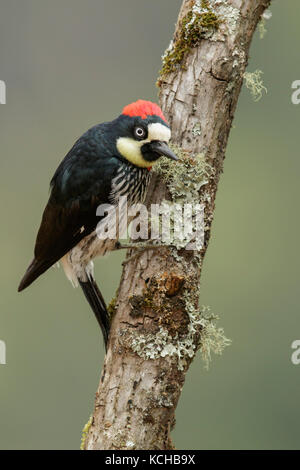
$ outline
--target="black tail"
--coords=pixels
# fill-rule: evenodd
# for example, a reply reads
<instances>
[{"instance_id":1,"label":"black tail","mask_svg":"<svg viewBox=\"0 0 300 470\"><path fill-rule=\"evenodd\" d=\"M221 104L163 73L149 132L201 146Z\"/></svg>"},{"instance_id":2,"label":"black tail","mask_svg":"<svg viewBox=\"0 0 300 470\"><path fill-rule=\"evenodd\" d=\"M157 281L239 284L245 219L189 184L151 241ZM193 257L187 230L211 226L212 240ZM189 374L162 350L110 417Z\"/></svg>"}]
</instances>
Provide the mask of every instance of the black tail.
<instances>
[{"instance_id":1,"label":"black tail","mask_svg":"<svg viewBox=\"0 0 300 470\"><path fill-rule=\"evenodd\" d=\"M101 328L104 338L105 348L107 351L107 346L109 334L110 326L109 317L104 299L94 279L92 278L88 278L88 281L84 282L78 279L80 285L86 298L90 305L94 313Z\"/></svg>"}]
</instances>

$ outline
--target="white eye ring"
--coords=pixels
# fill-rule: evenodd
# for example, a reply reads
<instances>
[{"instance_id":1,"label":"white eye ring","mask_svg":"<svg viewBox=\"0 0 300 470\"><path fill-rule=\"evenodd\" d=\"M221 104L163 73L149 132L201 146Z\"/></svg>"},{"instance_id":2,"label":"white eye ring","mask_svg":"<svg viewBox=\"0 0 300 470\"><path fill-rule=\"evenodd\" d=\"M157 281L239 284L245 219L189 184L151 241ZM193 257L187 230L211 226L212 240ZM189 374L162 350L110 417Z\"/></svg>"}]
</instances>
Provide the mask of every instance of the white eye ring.
<instances>
[{"instance_id":1,"label":"white eye ring","mask_svg":"<svg viewBox=\"0 0 300 470\"><path fill-rule=\"evenodd\" d=\"M136 127L134 131L136 137L140 139L145 137L146 133L144 129L141 127Z\"/></svg>"}]
</instances>

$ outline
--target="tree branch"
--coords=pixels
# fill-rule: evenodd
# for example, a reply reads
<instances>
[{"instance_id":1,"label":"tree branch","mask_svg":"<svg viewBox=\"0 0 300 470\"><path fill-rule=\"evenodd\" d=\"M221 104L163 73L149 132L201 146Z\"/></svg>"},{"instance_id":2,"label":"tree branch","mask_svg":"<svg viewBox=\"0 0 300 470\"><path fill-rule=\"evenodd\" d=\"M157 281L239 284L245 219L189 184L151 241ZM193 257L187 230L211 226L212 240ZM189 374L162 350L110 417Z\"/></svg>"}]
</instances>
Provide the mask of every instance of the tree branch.
<instances>
[{"instance_id":1,"label":"tree branch","mask_svg":"<svg viewBox=\"0 0 300 470\"><path fill-rule=\"evenodd\" d=\"M214 319L199 309L199 283L202 264L210 236L218 181L223 169L223 162L229 133L242 83L252 36L264 10L269 6L271 0L184 0L179 15L173 41L163 60L163 67L158 83L160 90L160 102L172 129L172 140L182 160L171 169L164 163L158 165L158 174L153 177L147 201L153 203L170 199L182 202L196 199L204 205L205 219L204 247L200 252L169 247L146 251L125 264L115 304L109 345L96 398L94 412L84 445L84 449L172 449L170 432L175 422L174 414L189 366L199 348L209 357L210 348L221 349L227 343L221 331L215 327Z\"/></svg>"}]
</instances>

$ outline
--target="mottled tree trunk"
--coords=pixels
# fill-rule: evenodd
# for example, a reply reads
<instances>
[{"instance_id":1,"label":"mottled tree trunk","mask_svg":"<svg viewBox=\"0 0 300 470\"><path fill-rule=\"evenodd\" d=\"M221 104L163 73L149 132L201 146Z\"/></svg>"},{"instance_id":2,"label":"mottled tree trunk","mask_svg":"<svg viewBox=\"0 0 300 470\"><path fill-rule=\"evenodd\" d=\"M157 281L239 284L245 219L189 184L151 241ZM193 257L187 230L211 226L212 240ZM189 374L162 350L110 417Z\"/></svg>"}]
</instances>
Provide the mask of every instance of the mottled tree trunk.
<instances>
[{"instance_id":1,"label":"mottled tree trunk","mask_svg":"<svg viewBox=\"0 0 300 470\"><path fill-rule=\"evenodd\" d=\"M208 354L210 342L222 340L222 334L199 309L199 283L202 263L209 240L217 187L223 164L226 146L248 58L248 51L255 28L270 0L184 0L177 23L173 44L166 57L163 72L159 78L160 102L164 112L171 125L173 144L182 149L182 162L178 163L177 181L178 186L178 171L182 171L181 180L186 190L172 191L173 178L154 176L148 198L150 203L178 197L182 203L192 195L191 184L194 176L199 201L205 205L205 240L203 249L199 252L169 247L145 251L125 265L115 304L109 345L96 397L94 413L84 445L84 449L172 449L170 432L175 422L174 414L189 366L199 348Z\"/></svg>"}]
</instances>

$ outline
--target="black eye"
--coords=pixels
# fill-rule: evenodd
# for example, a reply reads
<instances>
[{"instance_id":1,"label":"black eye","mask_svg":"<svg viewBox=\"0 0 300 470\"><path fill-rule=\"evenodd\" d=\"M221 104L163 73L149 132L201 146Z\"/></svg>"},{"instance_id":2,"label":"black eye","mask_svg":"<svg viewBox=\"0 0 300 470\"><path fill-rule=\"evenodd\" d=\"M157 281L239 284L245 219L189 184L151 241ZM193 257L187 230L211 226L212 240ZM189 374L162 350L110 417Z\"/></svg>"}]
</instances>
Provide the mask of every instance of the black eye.
<instances>
[{"instance_id":1,"label":"black eye","mask_svg":"<svg viewBox=\"0 0 300 470\"><path fill-rule=\"evenodd\" d=\"M134 135L137 140L143 140L146 136L146 132L144 128L142 127L135 127L134 131Z\"/></svg>"}]
</instances>

